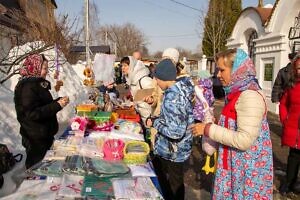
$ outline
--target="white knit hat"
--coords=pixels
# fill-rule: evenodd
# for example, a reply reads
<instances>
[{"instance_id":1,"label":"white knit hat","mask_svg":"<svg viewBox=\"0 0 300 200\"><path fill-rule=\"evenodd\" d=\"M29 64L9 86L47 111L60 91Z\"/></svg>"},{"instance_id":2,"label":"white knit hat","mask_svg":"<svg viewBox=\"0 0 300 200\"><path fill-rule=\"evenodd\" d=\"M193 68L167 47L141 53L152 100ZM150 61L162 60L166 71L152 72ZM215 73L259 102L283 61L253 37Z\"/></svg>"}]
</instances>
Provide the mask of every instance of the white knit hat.
<instances>
[{"instance_id":1,"label":"white knit hat","mask_svg":"<svg viewBox=\"0 0 300 200\"><path fill-rule=\"evenodd\" d=\"M165 58L173 59L172 60L176 63L177 63L179 59L179 53L177 49L173 48L168 48L166 49L165 49L162 55L163 60Z\"/></svg>"}]
</instances>

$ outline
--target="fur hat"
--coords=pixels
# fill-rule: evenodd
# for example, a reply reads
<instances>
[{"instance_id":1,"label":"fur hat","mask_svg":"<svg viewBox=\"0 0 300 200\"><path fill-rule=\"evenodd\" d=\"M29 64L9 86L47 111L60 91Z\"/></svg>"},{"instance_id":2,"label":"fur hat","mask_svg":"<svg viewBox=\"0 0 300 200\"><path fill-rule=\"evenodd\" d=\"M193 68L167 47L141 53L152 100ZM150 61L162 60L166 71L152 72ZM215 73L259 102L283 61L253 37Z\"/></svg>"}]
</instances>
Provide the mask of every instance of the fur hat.
<instances>
[{"instance_id":1,"label":"fur hat","mask_svg":"<svg viewBox=\"0 0 300 200\"><path fill-rule=\"evenodd\" d=\"M179 59L179 53L177 49L173 48L169 48L165 49L162 55L163 60L164 58L168 58L170 59L175 63L177 63Z\"/></svg>"},{"instance_id":2,"label":"fur hat","mask_svg":"<svg viewBox=\"0 0 300 200\"><path fill-rule=\"evenodd\" d=\"M153 75L157 78L164 81L173 81L175 80L177 75L176 70L176 68L174 64L171 60L172 59L165 59L158 63L157 65Z\"/></svg>"}]
</instances>

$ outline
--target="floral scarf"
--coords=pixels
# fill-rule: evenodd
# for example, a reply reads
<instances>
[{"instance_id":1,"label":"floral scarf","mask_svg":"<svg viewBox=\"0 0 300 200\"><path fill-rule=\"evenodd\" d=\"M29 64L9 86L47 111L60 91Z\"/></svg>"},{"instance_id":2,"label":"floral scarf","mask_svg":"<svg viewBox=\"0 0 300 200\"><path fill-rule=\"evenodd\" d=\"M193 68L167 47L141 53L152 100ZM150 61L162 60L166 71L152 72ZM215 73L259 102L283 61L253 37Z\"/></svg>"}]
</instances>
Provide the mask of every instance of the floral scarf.
<instances>
[{"instance_id":1,"label":"floral scarf","mask_svg":"<svg viewBox=\"0 0 300 200\"><path fill-rule=\"evenodd\" d=\"M226 100L228 95L228 94L232 94L237 92L241 92L247 90L260 90L261 88L258 83L258 81L255 76L256 76L256 72L255 67L252 61L245 51L241 49L237 49L237 51L232 68L231 77L231 81L229 85L223 88L225 92L226 96Z\"/></svg>"},{"instance_id":2,"label":"floral scarf","mask_svg":"<svg viewBox=\"0 0 300 200\"><path fill-rule=\"evenodd\" d=\"M40 77L42 68L43 59L41 55L37 54L31 54L33 55L29 55L25 60L22 67L20 69L20 74L22 78L35 77Z\"/></svg>"}]
</instances>

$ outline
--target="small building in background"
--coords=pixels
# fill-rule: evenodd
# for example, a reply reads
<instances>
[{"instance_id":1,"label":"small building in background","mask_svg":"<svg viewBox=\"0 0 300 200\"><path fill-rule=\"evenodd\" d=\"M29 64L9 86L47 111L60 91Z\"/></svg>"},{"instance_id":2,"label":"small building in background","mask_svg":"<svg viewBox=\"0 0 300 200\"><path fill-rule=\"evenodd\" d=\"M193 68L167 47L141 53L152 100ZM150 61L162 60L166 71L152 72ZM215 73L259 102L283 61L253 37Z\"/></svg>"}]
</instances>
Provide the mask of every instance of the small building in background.
<instances>
[{"instance_id":1,"label":"small building in background","mask_svg":"<svg viewBox=\"0 0 300 200\"><path fill-rule=\"evenodd\" d=\"M237 21L230 37L227 42L227 48L242 48L247 52L254 62L256 67L258 81L266 96L269 110L278 114L278 104L271 103L271 94L273 85L279 70L287 65L289 61L288 54L292 52L299 52L300 48L300 0L276 0L274 6L270 5L254 7L249 7L243 10Z\"/></svg>"},{"instance_id":2,"label":"small building in background","mask_svg":"<svg viewBox=\"0 0 300 200\"><path fill-rule=\"evenodd\" d=\"M70 62L72 63L76 63L79 60L86 60L86 47L84 46L72 46L70 50L71 54L71 58ZM110 46L108 45L100 45L98 46L90 46L90 53L93 55L97 54L95 53L99 53L110 54L111 53ZM93 61L93 56L92 59Z\"/></svg>"}]
</instances>

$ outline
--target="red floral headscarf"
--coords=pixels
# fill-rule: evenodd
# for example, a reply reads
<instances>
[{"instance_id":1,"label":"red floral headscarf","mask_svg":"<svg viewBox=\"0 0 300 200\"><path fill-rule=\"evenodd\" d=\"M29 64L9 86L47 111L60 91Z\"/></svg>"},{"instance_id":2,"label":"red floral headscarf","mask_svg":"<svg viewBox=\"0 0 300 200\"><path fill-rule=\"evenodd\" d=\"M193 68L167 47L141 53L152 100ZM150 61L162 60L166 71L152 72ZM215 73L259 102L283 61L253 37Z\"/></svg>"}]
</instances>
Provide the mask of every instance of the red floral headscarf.
<instances>
[{"instance_id":1,"label":"red floral headscarf","mask_svg":"<svg viewBox=\"0 0 300 200\"><path fill-rule=\"evenodd\" d=\"M22 67L20 69L20 75L23 77L40 77L41 73L43 60L42 55L36 54L31 54L33 55L29 55L25 60Z\"/></svg>"}]
</instances>

